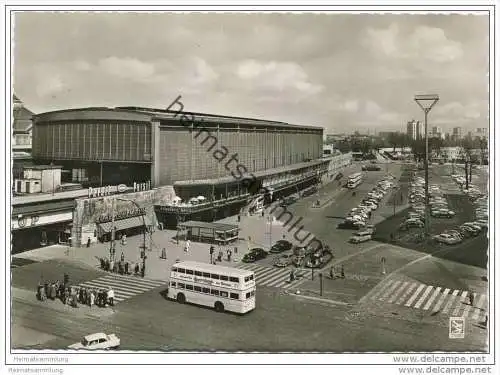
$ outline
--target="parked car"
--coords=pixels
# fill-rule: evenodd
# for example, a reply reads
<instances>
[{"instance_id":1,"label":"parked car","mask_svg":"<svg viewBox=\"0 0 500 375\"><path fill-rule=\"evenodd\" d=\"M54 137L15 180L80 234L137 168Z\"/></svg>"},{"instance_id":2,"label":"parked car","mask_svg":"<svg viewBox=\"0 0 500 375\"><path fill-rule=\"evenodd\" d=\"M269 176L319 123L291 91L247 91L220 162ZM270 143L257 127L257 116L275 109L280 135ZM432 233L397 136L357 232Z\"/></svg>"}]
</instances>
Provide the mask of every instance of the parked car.
<instances>
[{"instance_id":1,"label":"parked car","mask_svg":"<svg viewBox=\"0 0 500 375\"><path fill-rule=\"evenodd\" d=\"M346 220L346 221L339 223L337 227L339 229L358 229L362 228L365 224L364 222L358 221L352 221Z\"/></svg>"},{"instance_id":2,"label":"parked car","mask_svg":"<svg viewBox=\"0 0 500 375\"><path fill-rule=\"evenodd\" d=\"M80 342L72 344L67 348L77 350L101 350L118 349L120 345L120 339L114 334L107 334L100 332L101 333L96 333L85 336Z\"/></svg>"},{"instance_id":3,"label":"parked car","mask_svg":"<svg viewBox=\"0 0 500 375\"><path fill-rule=\"evenodd\" d=\"M291 254L283 254L275 260L274 265L276 267L283 268L288 266L292 264L293 257L294 255L290 253Z\"/></svg>"},{"instance_id":4,"label":"parked car","mask_svg":"<svg viewBox=\"0 0 500 375\"><path fill-rule=\"evenodd\" d=\"M249 253L245 254L242 260L243 262L247 263L251 263L256 261L262 259L266 258L268 254L267 253L264 249L260 248L252 248Z\"/></svg>"},{"instance_id":5,"label":"parked car","mask_svg":"<svg viewBox=\"0 0 500 375\"><path fill-rule=\"evenodd\" d=\"M444 233L437 235L433 236L434 240L435 240L438 242L446 244L451 245L457 244L461 242L461 239L453 236L449 234Z\"/></svg>"},{"instance_id":6,"label":"parked car","mask_svg":"<svg viewBox=\"0 0 500 375\"><path fill-rule=\"evenodd\" d=\"M424 227L424 223L422 220L418 219L407 219L404 223L408 228L413 227L420 228Z\"/></svg>"},{"instance_id":7,"label":"parked car","mask_svg":"<svg viewBox=\"0 0 500 375\"><path fill-rule=\"evenodd\" d=\"M333 259L333 255L331 251L327 248L321 250L314 253L312 253L306 256L305 261L305 266L309 268L319 268L324 266L325 265Z\"/></svg>"},{"instance_id":8,"label":"parked car","mask_svg":"<svg viewBox=\"0 0 500 375\"><path fill-rule=\"evenodd\" d=\"M436 210L432 210L431 212L431 216L436 217L452 218L455 214L455 212L450 210L443 209L440 209Z\"/></svg>"},{"instance_id":9,"label":"parked car","mask_svg":"<svg viewBox=\"0 0 500 375\"><path fill-rule=\"evenodd\" d=\"M269 252L272 253L279 253L292 249L293 244L286 240L279 240L271 247Z\"/></svg>"},{"instance_id":10,"label":"parked car","mask_svg":"<svg viewBox=\"0 0 500 375\"><path fill-rule=\"evenodd\" d=\"M368 241L372 239L372 234L369 232L362 231L355 234L354 236L350 237L349 242L354 243L360 243Z\"/></svg>"}]
</instances>

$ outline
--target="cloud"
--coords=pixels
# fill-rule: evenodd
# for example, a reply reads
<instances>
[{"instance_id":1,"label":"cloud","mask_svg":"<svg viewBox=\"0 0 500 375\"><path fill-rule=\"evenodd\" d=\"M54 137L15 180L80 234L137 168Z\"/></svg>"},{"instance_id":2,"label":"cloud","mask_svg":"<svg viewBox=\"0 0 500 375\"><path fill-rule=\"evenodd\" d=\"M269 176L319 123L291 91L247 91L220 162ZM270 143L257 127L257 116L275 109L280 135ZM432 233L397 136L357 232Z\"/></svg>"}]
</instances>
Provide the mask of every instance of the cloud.
<instances>
[{"instance_id":1,"label":"cloud","mask_svg":"<svg viewBox=\"0 0 500 375\"><path fill-rule=\"evenodd\" d=\"M152 77L155 72L154 64L147 63L133 58L120 58L112 56L99 60L99 67L108 74L116 76L120 78L141 81Z\"/></svg>"},{"instance_id":2,"label":"cloud","mask_svg":"<svg viewBox=\"0 0 500 375\"><path fill-rule=\"evenodd\" d=\"M292 62L280 62L272 61L266 62L254 60L246 60L239 63L236 70L236 76L250 87L256 90L263 89L261 90L276 92L291 91L290 94L309 95L315 95L319 93L323 90L323 86L310 82L307 74L301 66Z\"/></svg>"},{"instance_id":3,"label":"cloud","mask_svg":"<svg viewBox=\"0 0 500 375\"><path fill-rule=\"evenodd\" d=\"M43 76L39 77L38 81L36 85L36 91L39 96L43 97L52 95L63 91L66 87L61 76L56 74L52 75Z\"/></svg>"},{"instance_id":4,"label":"cloud","mask_svg":"<svg viewBox=\"0 0 500 375\"><path fill-rule=\"evenodd\" d=\"M349 100L345 102L343 106L344 110L348 111L349 112L354 112L358 111L359 107L359 104L357 100Z\"/></svg>"},{"instance_id":5,"label":"cloud","mask_svg":"<svg viewBox=\"0 0 500 375\"><path fill-rule=\"evenodd\" d=\"M79 71L89 71L91 68L91 66L87 61L83 60L75 60L73 64L74 68Z\"/></svg>"},{"instance_id":6,"label":"cloud","mask_svg":"<svg viewBox=\"0 0 500 375\"><path fill-rule=\"evenodd\" d=\"M401 33L398 24L394 23L385 29L381 29L367 28L364 38L364 44L370 48L375 55L397 59L415 60L419 61L423 59L438 63L442 63L454 61L460 59L464 53L461 43L450 39L446 35L444 30L440 28L423 25L417 26L408 36Z\"/></svg>"}]
</instances>

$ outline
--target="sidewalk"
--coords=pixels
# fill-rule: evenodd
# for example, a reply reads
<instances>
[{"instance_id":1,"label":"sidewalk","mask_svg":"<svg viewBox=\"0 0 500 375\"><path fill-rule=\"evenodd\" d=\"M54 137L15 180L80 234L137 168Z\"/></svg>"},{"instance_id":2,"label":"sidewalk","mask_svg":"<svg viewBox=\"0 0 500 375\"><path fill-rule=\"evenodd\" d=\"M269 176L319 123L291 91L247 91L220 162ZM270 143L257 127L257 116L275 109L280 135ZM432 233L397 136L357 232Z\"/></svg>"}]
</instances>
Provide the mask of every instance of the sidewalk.
<instances>
[{"instance_id":1,"label":"sidewalk","mask_svg":"<svg viewBox=\"0 0 500 375\"><path fill-rule=\"evenodd\" d=\"M184 252L184 241L180 239L179 243L174 239L177 233L173 230L157 230L150 237L149 233L146 238L146 246L151 246L152 250L146 252L146 278L157 280L168 280L171 266L177 259L210 263L209 251L211 244L192 242L188 253ZM284 228L280 222L274 221L270 226L267 217L255 216L242 216L240 224L240 240L228 247L220 247L216 246L215 257L220 249L223 253L223 260L219 265L233 265L240 260L249 248L260 247L267 249L278 240L285 238L293 242L293 235ZM100 268L99 258L105 258L109 257L110 242L93 244L89 247L74 248L62 245L54 245L16 254L12 257L27 259L40 262L52 259L61 259L67 261L82 263L92 268ZM132 268L137 263L142 263L140 256L140 247L143 243L143 235L137 235L127 238L127 243L124 247L120 241L116 241L116 259L120 259L122 251L126 261L130 263ZM225 223L238 224L237 216L232 216L219 221ZM233 252L232 259L229 263L226 258L226 251L229 247ZM167 259L160 259L162 248L166 249Z\"/></svg>"}]
</instances>

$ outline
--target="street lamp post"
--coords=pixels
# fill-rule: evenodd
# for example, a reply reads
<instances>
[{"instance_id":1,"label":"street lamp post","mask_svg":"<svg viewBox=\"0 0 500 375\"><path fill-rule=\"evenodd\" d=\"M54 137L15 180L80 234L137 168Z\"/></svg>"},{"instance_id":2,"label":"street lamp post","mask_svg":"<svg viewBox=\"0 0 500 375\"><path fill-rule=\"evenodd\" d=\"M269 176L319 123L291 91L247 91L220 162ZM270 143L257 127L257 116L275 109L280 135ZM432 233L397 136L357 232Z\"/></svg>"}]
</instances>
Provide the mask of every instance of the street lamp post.
<instances>
[{"instance_id":1,"label":"street lamp post","mask_svg":"<svg viewBox=\"0 0 500 375\"><path fill-rule=\"evenodd\" d=\"M428 94L424 95L415 95L414 99L420 107L424 112L424 121L425 143L425 158L424 160L425 178L425 236L428 237L430 233L430 224L429 201L429 184L428 161L429 157L428 142L428 123L427 125L428 114L432 108L439 100L439 96L435 94Z\"/></svg>"}]
</instances>

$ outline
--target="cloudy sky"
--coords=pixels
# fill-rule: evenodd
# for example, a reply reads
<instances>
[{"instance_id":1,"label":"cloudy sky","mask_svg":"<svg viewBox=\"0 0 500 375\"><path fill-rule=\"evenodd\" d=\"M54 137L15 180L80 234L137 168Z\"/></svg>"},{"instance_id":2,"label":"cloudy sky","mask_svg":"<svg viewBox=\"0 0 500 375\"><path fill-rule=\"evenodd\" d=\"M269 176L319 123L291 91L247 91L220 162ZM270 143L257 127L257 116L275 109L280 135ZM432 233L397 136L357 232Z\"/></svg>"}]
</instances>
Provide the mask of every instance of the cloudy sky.
<instances>
[{"instance_id":1,"label":"cloudy sky","mask_svg":"<svg viewBox=\"0 0 500 375\"><path fill-rule=\"evenodd\" d=\"M186 110L269 119L324 127L326 132L402 130L406 121L424 117L413 99L415 93L438 93L441 99L431 114L429 123L447 130L454 126L467 128L486 127L488 119L488 16L458 15L282 14L81 14L18 13L14 20L14 91L32 111L41 112L72 107L130 105L164 108L180 94Z\"/></svg>"}]
</instances>

